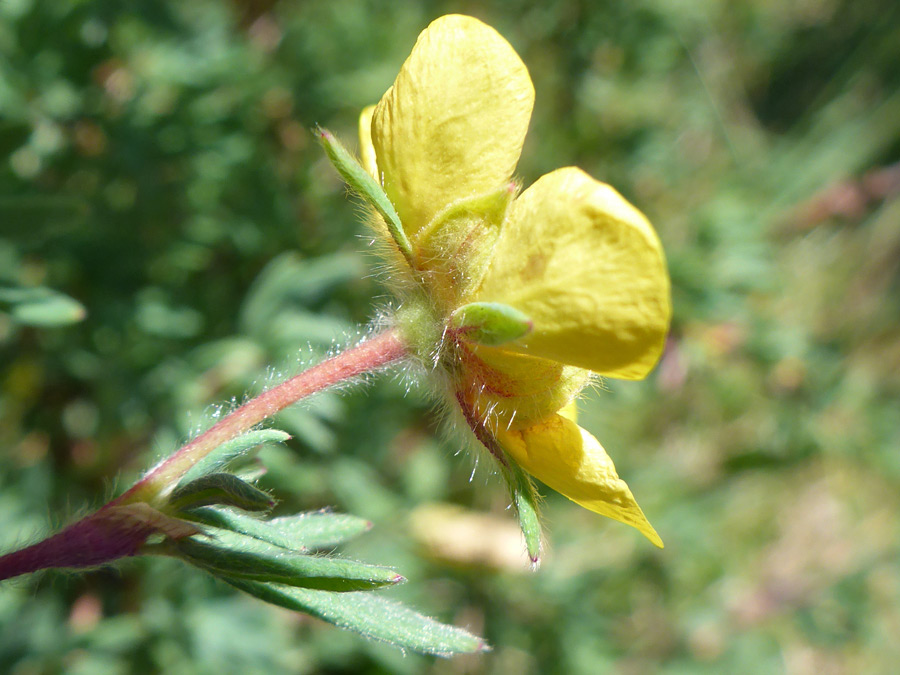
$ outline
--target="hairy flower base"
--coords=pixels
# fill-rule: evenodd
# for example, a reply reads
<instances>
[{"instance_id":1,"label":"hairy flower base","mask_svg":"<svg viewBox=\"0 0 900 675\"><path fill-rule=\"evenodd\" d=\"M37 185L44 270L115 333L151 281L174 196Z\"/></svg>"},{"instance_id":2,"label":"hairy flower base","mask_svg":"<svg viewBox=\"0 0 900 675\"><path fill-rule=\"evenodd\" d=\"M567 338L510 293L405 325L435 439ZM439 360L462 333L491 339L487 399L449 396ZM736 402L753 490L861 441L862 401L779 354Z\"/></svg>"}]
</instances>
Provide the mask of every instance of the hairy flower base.
<instances>
[{"instance_id":1,"label":"hairy flower base","mask_svg":"<svg viewBox=\"0 0 900 675\"><path fill-rule=\"evenodd\" d=\"M401 334L418 336L409 342L420 345L412 350L424 367L444 383L443 390L447 405L458 408L475 439L502 465L508 466L511 461L584 508L635 527L659 548L664 543L645 516L625 482L619 478L613 462L597 440L575 422L576 412L573 400L591 377L589 371L541 359L519 355L502 349L472 344L464 336L448 328L433 307L408 301L398 315ZM419 303L427 303L427 299L419 295ZM560 411L547 416L546 410Z\"/></svg>"}]
</instances>

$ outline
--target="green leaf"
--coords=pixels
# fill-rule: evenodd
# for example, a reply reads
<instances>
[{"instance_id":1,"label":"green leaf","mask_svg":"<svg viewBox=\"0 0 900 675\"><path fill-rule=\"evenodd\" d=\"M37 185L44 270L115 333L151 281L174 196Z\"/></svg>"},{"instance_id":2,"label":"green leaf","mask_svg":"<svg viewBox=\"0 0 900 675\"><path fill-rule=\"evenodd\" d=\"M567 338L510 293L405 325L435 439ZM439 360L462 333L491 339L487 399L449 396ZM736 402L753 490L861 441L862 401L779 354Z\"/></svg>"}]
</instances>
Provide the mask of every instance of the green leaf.
<instances>
[{"instance_id":1,"label":"green leaf","mask_svg":"<svg viewBox=\"0 0 900 675\"><path fill-rule=\"evenodd\" d=\"M241 534L293 550L309 550L333 547L370 529L371 522L355 516L325 512L307 513L273 519L264 521L246 514L235 513L227 510L210 508L201 508L183 514L195 521Z\"/></svg>"},{"instance_id":2,"label":"green leaf","mask_svg":"<svg viewBox=\"0 0 900 675\"><path fill-rule=\"evenodd\" d=\"M86 315L86 310L79 302L62 293L45 287L26 288L22 287L1 287L0 292L0 303L7 305L11 316L18 324L39 327L53 327L62 326L81 321Z\"/></svg>"},{"instance_id":3,"label":"green leaf","mask_svg":"<svg viewBox=\"0 0 900 675\"><path fill-rule=\"evenodd\" d=\"M231 506L245 510L256 511L266 510L274 506L274 502L269 495L232 474L226 473L212 473L200 477L174 490L169 498L169 505L177 510L213 504Z\"/></svg>"},{"instance_id":4,"label":"green leaf","mask_svg":"<svg viewBox=\"0 0 900 675\"><path fill-rule=\"evenodd\" d=\"M307 555L251 537L214 528L208 538L193 537L174 542L171 547L179 556L217 576L247 579L341 592L373 589L406 581L395 570L341 558Z\"/></svg>"},{"instance_id":5,"label":"green leaf","mask_svg":"<svg viewBox=\"0 0 900 675\"><path fill-rule=\"evenodd\" d=\"M222 444L192 466L184 475L179 482L176 490L201 477L208 474L219 472L235 460L245 455L255 448L266 444L283 442L292 438L288 433L275 429L268 429L249 432Z\"/></svg>"},{"instance_id":6,"label":"green leaf","mask_svg":"<svg viewBox=\"0 0 900 675\"><path fill-rule=\"evenodd\" d=\"M361 534L371 529L372 523L368 520L351 515L330 513L322 511L275 518L269 521L272 526L289 536L301 541L304 547L311 549L327 548L335 546Z\"/></svg>"},{"instance_id":7,"label":"green leaf","mask_svg":"<svg viewBox=\"0 0 900 675\"><path fill-rule=\"evenodd\" d=\"M331 132L320 127L316 129L316 134L330 161L351 189L376 209L383 219L397 247L411 265L413 265L412 248L400 221L399 216L380 184L362 167L356 159L337 139Z\"/></svg>"},{"instance_id":8,"label":"green leaf","mask_svg":"<svg viewBox=\"0 0 900 675\"><path fill-rule=\"evenodd\" d=\"M203 507L182 513L182 516L203 524L243 535L279 546L289 550L300 551L309 550L301 541L292 538L271 525L271 521L264 521L247 514L233 512L228 510L207 507Z\"/></svg>"},{"instance_id":9,"label":"green leaf","mask_svg":"<svg viewBox=\"0 0 900 675\"><path fill-rule=\"evenodd\" d=\"M355 631L366 637L418 652L447 657L456 654L490 651L490 647L484 640L460 628L440 623L400 604L371 593L347 593L339 594L236 579L226 579L227 583L266 602L314 616L337 626Z\"/></svg>"},{"instance_id":10,"label":"green leaf","mask_svg":"<svg viewBox=\"0 0 900 675\"><path fill-rule=\"evenodd\" d=\"M460 332L465 339L485 346L499 346L525 336L533 330L533 323L527 315L511 306L500 303L484 302L466 304L454 311L449 320L449 327Z\"/></svg>"}]
</instances>

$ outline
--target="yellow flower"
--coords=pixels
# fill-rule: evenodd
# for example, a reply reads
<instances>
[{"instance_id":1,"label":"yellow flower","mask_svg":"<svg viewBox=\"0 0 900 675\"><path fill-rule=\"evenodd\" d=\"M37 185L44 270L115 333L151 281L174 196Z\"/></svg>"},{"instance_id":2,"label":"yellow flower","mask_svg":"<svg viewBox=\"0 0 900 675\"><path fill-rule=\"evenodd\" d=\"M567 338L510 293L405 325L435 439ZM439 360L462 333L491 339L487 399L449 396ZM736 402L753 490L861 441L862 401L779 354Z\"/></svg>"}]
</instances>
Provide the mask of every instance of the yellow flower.
<instances>
[{"instance_id":1,"label":"yellow flower","mask_svg":"<svg viewBox=\"0 0 900 675\"><path fill-rule=\"evenodd\" d=\"M671 314L668 276L660 243L649 221L614 190L574 167L553 170L520 194L512 179L531 116L535 92L526 68L514 50L495 30L471 17L452 15L435 20L421 35L394 83L376 106L366 109L360 119L361 163L383 188L398 214L408 249L395 260L395 285L408 311L400 311L400 324L414 348L441 375L444 387L477 436L501 463L511 460L554 489L588 509L636 527L656 545L663 545L597 439L575 423L573 400L593 374L629 379L643 379L660 357ZM510 315L513 328L493 337L490 327L496 310ZM474 329L472 303L487 303L487 332Z\"/></svg>"}]
</instances>

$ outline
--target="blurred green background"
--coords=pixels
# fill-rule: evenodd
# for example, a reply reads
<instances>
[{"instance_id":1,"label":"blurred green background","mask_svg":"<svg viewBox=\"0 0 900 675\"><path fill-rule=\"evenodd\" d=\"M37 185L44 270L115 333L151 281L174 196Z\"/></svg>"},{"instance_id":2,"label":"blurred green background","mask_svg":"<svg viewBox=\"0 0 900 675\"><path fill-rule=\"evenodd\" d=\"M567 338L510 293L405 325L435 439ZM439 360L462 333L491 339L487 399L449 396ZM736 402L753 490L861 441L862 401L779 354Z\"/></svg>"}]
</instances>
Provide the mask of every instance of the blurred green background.
<instances>
[{"instance_id":1,"label":"blurred green background","mask_svg":"<svg viewBox=\"0 0 900 675\"><path fill-rule=\"evenodd\" d=\"M374 520L374 529L345 550L354 557L395 566L411 581L390 595L487 637L493 653L447 661L407 654L245 597L177 562L144 558L86 574L47 573L0 586L0 671L12 673L692 673L697 672L888 673L900 662L900 496L900 5L894 0L639 0L531 2L215 1L168 2L3 0L0 4L0 509L0 551L28 542L98 505L226 407L354 336L386 301L358 212L307 130L323 123L354 144L357 111L382 95L426 23L446 12L468 12L495 26L521 54L534 80L538 100L519 172L526 185L554 168L575 163L625 193L658 227L672 270L675 317L669 349L654 374L644 383L610 381L583 405L583 422L603 443L668 546L658 551L628 527L601 519L546 489L549 555L536 574L515 563L519 542L503 543L513 522L500 481L468 457L443 438L426 396L399 377L380 377L367 388L323 396L277 420L296 440L263 453L271 472L263 480L289 510L329 506ZM462 540L447 529L442 553L415 536L432 502L449 502L492 518L467 524ZM444 550L460 543L481 544L482 552Z\"/></svg>"}]
</instances>

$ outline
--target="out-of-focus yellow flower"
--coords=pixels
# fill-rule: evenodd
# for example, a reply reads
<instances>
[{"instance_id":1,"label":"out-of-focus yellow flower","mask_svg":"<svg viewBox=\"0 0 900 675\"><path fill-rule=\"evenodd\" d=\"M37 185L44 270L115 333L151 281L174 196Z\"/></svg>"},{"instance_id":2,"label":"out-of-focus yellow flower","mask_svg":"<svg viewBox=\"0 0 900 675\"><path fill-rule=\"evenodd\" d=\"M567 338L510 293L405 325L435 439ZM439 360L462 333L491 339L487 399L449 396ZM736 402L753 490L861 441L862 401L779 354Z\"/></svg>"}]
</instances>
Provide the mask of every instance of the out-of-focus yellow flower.
<instances>
[{"instance_id":1,"label":"out-of-focus yellow flower","mask_svg":"<svg viewBox=\"0 0 900 675\"><path fill-rule=\"evenodd\" d=\"M511 460L543 482L588 509L636 527L656 545L663 545L599 442L575 423L572 401L593 374L629 379L642 379L658 361L671 318L669 281L661 245L650 223L615 190L571 166L551 172L520 194L512 178L525 138L535 95L527 69L513 49L494 29L471 17L452 15L435 20L421 35L394 83L376 106L365 109L360 120L362 166L380 183L399 216L409 249L396 257L393 282L402 300L399 322L414 350L439 374L444 387L479 439L503 463Z\"/></svg>"}]
</instances>

